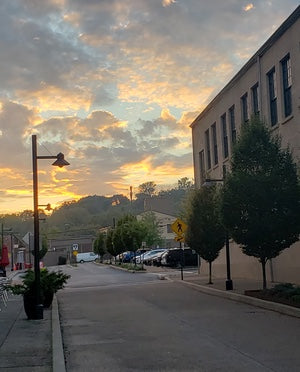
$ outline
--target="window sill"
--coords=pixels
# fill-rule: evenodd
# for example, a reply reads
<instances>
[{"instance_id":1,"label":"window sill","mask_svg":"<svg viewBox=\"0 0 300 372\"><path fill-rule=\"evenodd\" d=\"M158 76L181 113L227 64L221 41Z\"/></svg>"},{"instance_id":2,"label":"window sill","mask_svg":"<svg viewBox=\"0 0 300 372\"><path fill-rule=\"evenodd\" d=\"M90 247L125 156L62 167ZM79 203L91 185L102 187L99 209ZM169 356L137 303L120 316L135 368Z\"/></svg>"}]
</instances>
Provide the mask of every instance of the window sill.
<instances>
[{"instance_id":1,"label":"window sill","mask_svg":"<svg viewBox=\"0 0 300 372\"><path fill-rule=\"evenodd\" d=\"M287 123L288 122L293 119L294 115L290 115L284 119L281 124L283 125Z\"/></svg>"}]
</instances>

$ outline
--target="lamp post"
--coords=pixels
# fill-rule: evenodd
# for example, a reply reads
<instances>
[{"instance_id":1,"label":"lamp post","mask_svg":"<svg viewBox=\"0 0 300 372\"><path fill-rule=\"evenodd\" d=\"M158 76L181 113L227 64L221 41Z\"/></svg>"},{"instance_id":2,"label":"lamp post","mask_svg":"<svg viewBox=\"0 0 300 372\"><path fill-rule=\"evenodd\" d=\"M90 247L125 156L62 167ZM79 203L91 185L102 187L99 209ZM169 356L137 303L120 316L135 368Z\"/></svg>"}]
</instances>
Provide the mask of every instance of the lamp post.
<instances>
[{"instance_id":1,"label":"lamp post","mask_svg":"<svg viewBox=\"0 0 300 372\"><path fill-rule=\"evenodd\" d=\"M231 278L231 271L230 258L230 254L229 237L227 229L226 228L225 236L225 240L226 260L226 265L227 277L225 285L226 285L226 290L233 290L233 282ZM207 187L208 187L214 183L217 182L224 182L224 178L220 179L206 179L203 185Z\"/></svg>"},{"instance_id":2,"label":"lamp post","mask_svg":"<svg viewBox=\"0 0 300 372\"><path fill-rule=\"evenodd\" d=\"M34 319L43 319L43 305L41 304L40 281L40 274L39 241L39 225L38 202L38 180L37 159L56 159L52 165L62 167L70 164L64 159L64 154L60 153L55 156L37 156L37 142L36 135L32 135L32 156L33 178L33 187L34 221L34 261L35 283L35 310Z\"/></svg>"}]
</instances>

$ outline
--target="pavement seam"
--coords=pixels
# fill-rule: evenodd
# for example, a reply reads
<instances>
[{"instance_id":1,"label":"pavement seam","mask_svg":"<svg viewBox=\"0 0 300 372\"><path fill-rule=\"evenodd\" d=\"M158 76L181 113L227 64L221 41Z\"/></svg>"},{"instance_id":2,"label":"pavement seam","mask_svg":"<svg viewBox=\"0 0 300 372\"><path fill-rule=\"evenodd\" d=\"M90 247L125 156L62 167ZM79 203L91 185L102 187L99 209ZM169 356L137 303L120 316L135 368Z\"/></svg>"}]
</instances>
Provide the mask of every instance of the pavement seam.
<instances>
[{"instance_id":1,"label":"pavement seam","mask_svg":"<svg viewBox=\"0 0 300 372\"><path fill-rule=\"evenodd\" d=\"M6 334L4 339L3 341L0 345L0 350L1 348L5 343L6 342L9 335L11 331L15 325L15 324L19 318L20 314L22 310L22 307L20 307L18 314L16 318L13 323L8 330L7 334Z\"/></svg>"},{"instance_id":2,"label":"pavement seam","mask_svg":"<svg viewBox=\"0 0 300 372\"><path fill-rule=\"evenodd\" d=\"M60 323L59 317L58 304L57 299L55 294L53 299L52 306L52 367L53 372L64 372L66 371L64 354Z\"/></svg>"},{"instance_id":3,"label":"pavement seam","mask_svg":"<svg viewBox=\"0 0 300 372\"><path fill-rule=\"evenodd\" d=\"M221 297L229 299L234 301L246 303L246 304L267 309L273 311L286 315L292 316L300 319L300 309L296 308L286 305L278 303L268 301L248 296L231 292L228 292L221 290L213 288L208 288L205 286L199 284L178 280L174 280L177 282L191 287L207 294Z\"/></svg>"}]
</instances>

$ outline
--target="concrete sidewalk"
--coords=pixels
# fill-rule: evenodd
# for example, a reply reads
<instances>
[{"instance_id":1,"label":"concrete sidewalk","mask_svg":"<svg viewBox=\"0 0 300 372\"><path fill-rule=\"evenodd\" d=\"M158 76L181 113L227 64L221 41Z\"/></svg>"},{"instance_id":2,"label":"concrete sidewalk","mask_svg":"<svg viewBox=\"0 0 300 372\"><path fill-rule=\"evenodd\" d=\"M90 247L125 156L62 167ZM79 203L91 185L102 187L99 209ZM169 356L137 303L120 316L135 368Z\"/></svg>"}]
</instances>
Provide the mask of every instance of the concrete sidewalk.
<instances>
[{"instance_id":1,"label":"concrete sidewalk","mask_svg":"<svg viewBox=\"0 0 300 372\"><path fill-rule=\"evenodd\" d=\"M22 296L9 295L6 308L1 302L0 321L0 371L23 372L65 372L65 367L59 319L57 301L55 296L51 309L44 309L44 318L41 320L28 320L24 310L23 301ZM15 273L7 273L7 277L12 277L17 274Z\"/></svg>"},{"instance_id":2,"label":"concrete sidewalk","mask_svg":"<svg viewBox=\"0 0 300 372\"><path fill-rule=\"evenodd\" d=\"M40 320L28 320L24 311L23 304L23 300L21 296L14 296L10 294L6 308L1 304L2 311L0 311L0 371L21 372L65 372L65 365L59 317L58 306L56 297L55 296L51 309L44 309L44 319ZM191 287L196 290L212 295L219 296L235 301L242 302L255 306L262 307L288 315L300 318L300 309L288 306L265 301L243 295L245 289L257 289L261 288L260 282L249 280L233 278L234 291L225 291L225 279L213 279L214 285L207 285L207 276L199 275L194 271L186 269L183 272L183 280L181 280L181 274L180 270L148 267L147 272L157 276L161 279L165 279L175 281L180 285L185 285Z\"/></svg>"}]
</instances>

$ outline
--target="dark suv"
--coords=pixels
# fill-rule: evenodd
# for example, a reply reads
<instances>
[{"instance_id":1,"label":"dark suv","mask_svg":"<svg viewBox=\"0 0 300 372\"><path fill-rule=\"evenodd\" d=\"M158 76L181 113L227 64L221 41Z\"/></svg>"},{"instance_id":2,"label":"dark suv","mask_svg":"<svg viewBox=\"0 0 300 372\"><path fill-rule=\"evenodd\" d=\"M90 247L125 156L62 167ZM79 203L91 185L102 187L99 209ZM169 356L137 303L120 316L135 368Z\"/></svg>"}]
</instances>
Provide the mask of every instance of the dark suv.
<instances>
[{"instance_id":1,"label":"dark suv","mask_svg":"<svg viewBox=\"0 0 300 372\"><path fill-rule=\"evenodd\" d=\"M190 248L172 248L162 254L161 258L160 263L163 266L177 267L184 266L197 266L198 262L198 260L196 252Z\"/></svg>"}]
</instances>

